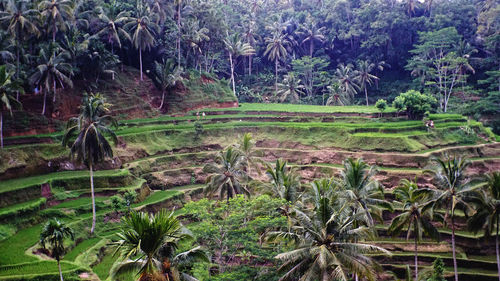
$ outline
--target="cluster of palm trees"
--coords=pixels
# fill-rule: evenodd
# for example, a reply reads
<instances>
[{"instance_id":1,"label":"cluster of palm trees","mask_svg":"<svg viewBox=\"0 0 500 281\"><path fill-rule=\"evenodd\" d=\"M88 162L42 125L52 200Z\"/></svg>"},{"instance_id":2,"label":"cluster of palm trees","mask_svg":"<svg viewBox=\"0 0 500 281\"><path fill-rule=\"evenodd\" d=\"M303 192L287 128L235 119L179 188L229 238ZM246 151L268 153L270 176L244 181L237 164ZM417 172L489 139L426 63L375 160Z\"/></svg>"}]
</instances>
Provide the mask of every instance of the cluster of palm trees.
<instances>
[{"instance_id":1,"label":"cluster of palm trees","mask_svg":"<svg viewBox=\"0 0 500 281\"><path fill-rule=\"evenodd\" d=\"M293 280L298 277L308 280L347 280L351 277L375 280L376 263L365 254L389 252L368 242L378 234L374 223L383 221L383 211L396 212L396 216L392 219L388 228L388 233L397 236L406 230L406 239L413 238L415 247L415 280L418 280L418 244L425 235L439 241L440 237L437 225L448 226L451 230L451 240L455 280L458 280L455 239L457 210L464 212L468 218L469 230L476 231L484 230L486 235L495 234L497 257L500 257L498 224L500 209L497 205L500 199L500 173L494 172L488 175L485 181L470 180L465 173L471 162L463 158L447 156L443 159L434 158L429 169L424 171L432 176L436 188L419 187L416 180L404 180L393 190L394 200L386 200L382 186L374 179L377 169L360 159L346 159L338 177L313 181L310 188L305 188L295 170L289 167L285 160L277 160L274 165L264 162L269 182L258 184L260 192L270 193L290 203L281 209L290 222L287 229L270 232L268 239L270 243L285 240L295 245L294 250L280 254L276 257L283 261L282 269L287 271L281 280ZM247 152L241 153L238 145L226 149L219 154L214 164L206 164L204 171L211 174L205 191L211 196L217 192L220 199L229 198L238 194L250 194L250 187L256 186L248 174L250 163L257 163L257 152L252 145L253 156ZM251 142L251 136L246 134L243 142Z\"/></svg>"}]
</instances>

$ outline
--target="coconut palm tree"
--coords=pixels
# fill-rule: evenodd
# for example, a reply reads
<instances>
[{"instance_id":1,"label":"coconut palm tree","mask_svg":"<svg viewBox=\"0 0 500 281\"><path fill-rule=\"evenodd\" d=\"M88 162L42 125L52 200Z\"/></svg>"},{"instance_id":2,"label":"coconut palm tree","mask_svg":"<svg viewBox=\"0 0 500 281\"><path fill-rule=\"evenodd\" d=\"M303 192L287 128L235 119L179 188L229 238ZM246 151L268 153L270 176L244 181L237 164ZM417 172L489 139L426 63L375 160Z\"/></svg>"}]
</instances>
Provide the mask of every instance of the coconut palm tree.
<instances>
[{"instance_id":1,"label":"coconut palm tree","mask_svg":"<svg viewBox=\"0 0 500 281\"><path fill-rule=\"evenodd\" d=\"M500 221L500 172L492 172L486 176L486 185L472 197L471 203L476 206L476 211L472 217L468 221L469 229L477 233L481 230L483 230L486 236L495 235L495 244L497 265L500 281L500 260L499 239L500 231L499 233Z\"/></svg>"},{"instance_id":2,"label":"coconut palm tree","mask_svg":"<svg viewBox=\"0 0 500 281\"><path fill-rule=\"evenodd\" d=\"M279 61L286 57L288 53L287 48L290 44L290 42L285 34L279 33L274 33L272 37L266 37L265 41L267 45L264 54L271 61L275 61L275 93L278 94L278 67Z\"/></svg>"},{"instance_id":3,"label":"coconut palm tree","mask_svg":"<svg viewBox=\"0 0 500 281\"><path fill-rule=\"evenodd\" d=\"M374 81L379 79L378 77L370 73L374 70L375 64L370 62L366 60L363 61L359 61L357 67L357 73L356 78L358 81L361 88L365 93L366 103L367 107L369 104L368 102L367 85L371 85Z\"/></svg>"},{"instance_id":4,"label":"coconut palm tree","mask_svg":"<svg viewBox=\"0 0 500 281\"><path fill-rule=\"evenodd\" d=\"M245 42L243 42L238 33L234 33L226 38L224 41L226 49L228 52L229 60L230 62L231 78L233 93L236 97L235 85L235 81L234 72L236 61L240 56L248 56L255 53L255 51L251 45Z\"/></svg>"},{"instance_id":5,"label":"coconut palm tree","mask_svg":"<svg viewBox=\"0 0 500 281\"><path fill-rule=\"evenodd\" d=\"M304 94L304 87L301 83L301 79L297 78L293 72L291 72L285 75L282 83L278 83L278 90L277 94L278 94L277 98L279 98L280 102L283 102L290 98L292 102L296 103L300 101L300 95Z\"/></svg>"},{"instance_id":6,"label":"coconut palm tree","mask_svg":"<svg viewBox=\"0 0 500 281\"><path fill-rule=\"evenodd\" d=\"M300 210L295 210L292 220L292 226L285 231L270 232L267 237L270 242L285 240L292 243L295 249L275 256L284 263L279 269L287 271L279 280L350 280L350 275L355 274L360 277L369 280L375 280L375 274L376 262L366 254L382 253L389 254L385 249L370 244L353 242L359 240L370 238L373 233L370 229L364 226L355 227L354 222L357 218L336 199L338 193L320 189L313 205L314 209L309 212L304 212Z\"/></svg>"},{"instance_id":7,"label":"coconut palm tree","mask_svg":"<svg viewBox=\"0 0 500 281\"><path fill-rule=\"evenodd\" d=\"M266 173L270 180L270 184L268 186L274 195L291 203L294 204L296 203L300 196L300 191L301 187L300 178L296 171L287 167L287 162L281 159L277 159L274 166L267 164L266 167Z\"/></svg>"},{"instance_id":8,"label":"coconut palm tree","mask_svg":"<svg viewBox=\"0 0 500 281\"><path fill-rule=\"evenodd\" d=\"M194 63L195 69L198 69L198 66L200 66L200 73L201 71L201 65L199 62L199 57L202 53L202 43L210 40L209 33L209 29L205 27L200 27L200 21L196 19L194 20L187 21L184 29L185 31L182 37L186 41L189 46L190 50L192 50L194 57Z\"/></svg>"},{"instance_id":9,"label":"coconut palm tree","mask_svg":"<svg viewBox=\"0 0 500 281\"><path fill-rule=\"evenodd\" d=\"M466 201L467 197L469 197L474 188L469 185L465 172L467 168L471 163L469 160L461 157L451 157L447 156L444 160L436 158L432 159L433 164L429 170L425 172L432 174L434 179L436 189L431 189L432 195L427 205L431 210L435 210L440 207L445 207L446 211L445 220L449 215L451 219L452 239L452 249L454 268L455 281L458 281L458 273L456 259L455 234L455 225L454 221L455 217L455 212L457 208L463 208L467 213L471 212L471 207Z\"/></svg>"},{"instance_id":10,"label":"coconut palm tree","mask_svg":"<svg viewBox=\"0 0 500 281\"><path fill-rule=\"evenodd\" d=\"M196 280L192 276L179 272L179 266L194 261L209 261L205 252L198 247L192 249L175 255L180 243L184 240L192 238L187 229L183 228L178 219L174 217L173 212L168 213L163 209L154 215L141 212L133 212L128 216L122 217L123 226L121 232L117 233L119 240L115 243L117 252L121 252L122 256L125 260L112 268L111 273L112 280L122 273L138 272L140 281L151 280L171 280L175 281L184 280Z\"/></svg>"},{"instance_id":11,"label":"coconut palm tree","mask_svg":"<svg viewBox=\"0 0 500 281\"><path fill-rule=\"evenodd\" d=\"M162 96L161 103L159 109L163 107L166 92L173 87L175 87L178 83L184 81L182 76L183 70L176 65L173 59L162 60L162 63L160 63L155 61L154 77L155 81L159 86L162 92Z\"/></svg>"},{"instance_id":12,"label":"coconut palm tree","mask_svg":"<svg viewBox=\"0 0 500 281\"><path fill-rule=\"evenodd\" d=\"M55 42L57 31L65 31L68 27L73 19L74 2L70 0L45 0L38 3L38 8L45 23L46 23L47 33L52 35L52 41Z\"/></svg>"},{"instance_id":13,"label":"coconut palm tree","mask_svg":"<svg viewBox=\"0 0 500 281\"><path fill-rule=\"evenodd\" d=\"M335 69L334 79L339 83L342 90L345 94L347 96L350 98L354 97L360 89L356 77L358 74L356 70L354 70L352 64L343 65L345 64L339 64L336 70Z\"/></svg>"},{"instance_id":14,"label":"coconut palm tree","mask_svg":"<svg viewBox=\"0 0 500 281\"><path fill-rule=\"evenodd\" d=\"M327 87L327 88L329 96L326 102L326 105L330 106L331 105L344 106L350 104L350 99L348 95L343 91L339 83L335 82L328 86Z\"/></svg>"},{"instance_id":15,"label":"coconut palm tree","mask_svg":"<svg viewBox=\"0 0 500 281\"><path fill-rule=\"evenodd\" d=\"M122 45L120 37L121 36L131 43L132 39L129 34L121 25L128 21L128 13L124 11L116 15L111 14L107 15L102 10L98 17L102 24L99 28L99 31L91 37L97 38L101 38L105 40L105 42L111 45L112 54L114 54L114 46L116 43L120 49Z\"/></svg>"},{"instance_id":16,"label":"coconut palm tree","mask_svg":"<svg viewBox=\"0 0 500 281\"><path fill-rule=\"evenodd\" d=\"M108 127L111 125L117 127L117 123L111 116L106 114L109 110L109 106L101 96L97 94L89 97L85 96L81 108L81 114L77 117L71 118L68 122L66 131L63 137L62 146L71 146L70 155L70 159L85 163L88 167L90 172L90 181L92 204L92 211L93 217L92 222L91 233L94 233L96 222L96 213L94 189L93 174L94 165L105 160L113 157L113 151L111 146L106 137L107 136L111 138L116 145L117 138L113 130ZM69 141L76 135L76 139L72 142Z\"/></svg>"},{"instance_id":17,"label":"coconut palm tree","mask_svg":"<svg viewBox=\"0 0 500 281\"><path fill-rule=\"evenodd\" d=\"M343 163L343 168L340 174L339 179L337 184L342 188L343 192L341 197L346 200L354 211L361 211L360 217L363 223L369 226L374 226L374 218L382 222L382 213L383 209L392 210L392 206L384 199L383 187L373 178L377 171L376 167L369 165L361 159L347 158Z\"/></svg>"},{"instance_id":18,"label":"coconut palm tree","mask_svg":"<svg viewBox=\"0 0 500 281\"><path fill-rule=\"evenodd\" d=\"M310 15L308 15L304 23L300 25L298 34L303 37L302 44L309 42L309 56L313 58L314 48L314 42L317 41L321 43L325 42L325 38L324 34L327 28L323 27L318 27L316 22L312 19Z\"/></svg>"},{"instance_id":19,"label":"coconut palm tree","mask_svg":"<svg viewBox=\"0 0 500 281\"><path fill-rule=\"evenodd\" d=\"M212 197L217 191L219 194L219 200L226 196L228 201L235 195L245 193L248 197L250 193L246 187L242 184L247 176L243 168L245 164L244 161L245 161L244 157L240 151L232 147L228 147L223 151L219 152L215 160L215 164L211 163L204 165L203 172L212 174L206 179L207 183L204 192L208 197Z\"/></svg>"},{"instance_id":20,"label":"coconut palm tree","mask_svg":"<svg viewBox=\"0 0 500 281\"><path fill-rule=\"evenodd\" d=\"M7 65L1 65L0 68L0 148L3 148L4 144L3 143L3 115L5 110L9 111L12 117L12 107L21 105L19 103L12 95L15 92L24 92L23 88L15 82L11 80L12 75L7 71Z\"/></svg>"},{"instance_id":21,"label":"coconut palm tree","mask_svg":"<svg viewBox=\"0 0 500 281\"><path fill-rule=\"evenodd\" d=\"M0 23L7 24L7 30L14 39L16 43L16 79L19 79L20 63L21 41L28 35L39 35L40 33L35 23L32 19L38 14L37 10L28 8L29 6L29 1L23 0L19 1L10 0L6 2L4 11L0 11Z\"/></svg>"},{"instance_id":22,"label":"coconut palm tree","mask_svg":"<svg viewBox=\"0 0 500 281\"><path fill-rule=\"evenodd\" d=\"M258 36L255 31L256 27L256 21L254 20L250 20L247 25L245 31L244 36L247 41L248 44L252 47L256 45ZM248 56L248 75L252 75L253 54L252 54Z\"/></svg>"},{"instance_id":23,"label":"coconut palm tree","mask_svg":"<svg viewBox=\"0 0 500 281\"><path fill-rule=\"evenodd\" d=\"M417 183L415 182L404 179L397 188L393 192L398 203L402 204L402 210L400 214L393 218L389 227L388 231L397 237L405 228L407 232L406 237L408 241L413 231L415 255L414 259L415 280L418 280L418 243L425 234L434 239L439 240L439 231L432 225L431 221L430 212L423 210L428 198L428 194L422 189L419 190Z\"/></svg>"},{"instance_id":24,"label":"coconut palm tree","mask_svg":"<svg viewBox=\"0 0 500 281\"><path fill-rule=\"evenodd\" d=\"M244 133L243 137L237 147L242 156L245 163L244 163L247 173L250 173L253 168L258 174L262 174L258 167L257 163L261 161L257 158L263 155L262 151L257 149L251 133Z\"/></svg>"},{"instance_id":25,"label":"coconut palm tree","mask_svg":"<svg viewBox=\"0 0 500 281\"><path fill-rule=\"evenodd\" d=\"M53 103L56 99L57 85L58 83L63 89L65 84L71 87L74 87L70 77L73 75L73 70L71 64L67 63L67 52L58 52L54 50L51 55L46 54L48 50L41 49L39 56L40 60L35 72L30 78L30 83L39 89L44 94L43 101L42 115L44 115L46 110L46 97L52 88L53 94Z\"/></svg>"},{"instance_id":26,"label":"coconut palm tree","mask_svg":"<svg viewBox=\"0 0 500 281\"><path fill-rule=\"evenodd\" d=\"M74 239L74 234L72 230L62 222L57 219L50 219L44 226L40 235L40 242L44 249L47 242L50 246L51 250L51 255L56 259L59 271L60 280L63 281L63 278L60 261L65 252L64 243L65 238L69 238Z\"/></svg>"},{"instance_id":27,"label":"coconut palm tree","mask_svg":"<svg viewBox=\"0 0 500 281\"><path fill-rule=\"evenodd\" d=\"M155 36L158 32L160 28L154 21L154 16L151 11L150 8L142 4L142 1L138 1L137 8L136 16L130 17L128 22L124 25L124 29L128 30L132 35L132 42L134 46L139 52L140 76L140 80L143 81L143 74L142 51L145 50L149 50L155 45L156 41Z\"/></svg>"}]
</instances>

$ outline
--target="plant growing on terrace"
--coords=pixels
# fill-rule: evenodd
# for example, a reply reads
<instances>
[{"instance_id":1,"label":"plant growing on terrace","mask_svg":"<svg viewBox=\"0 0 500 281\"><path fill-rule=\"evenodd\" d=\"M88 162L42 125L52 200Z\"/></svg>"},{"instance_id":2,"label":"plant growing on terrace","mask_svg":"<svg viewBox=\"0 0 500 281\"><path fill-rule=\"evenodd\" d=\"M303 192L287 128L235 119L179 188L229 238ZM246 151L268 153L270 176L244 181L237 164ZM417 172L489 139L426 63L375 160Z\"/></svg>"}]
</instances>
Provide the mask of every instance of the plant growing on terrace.
<instances>
[{"instance_id":1,"label":"plant growing on terrace","mask_svg":"<svg viewBox=\"0 0 500 281\"><path fill-rule=\"evenodd\" d=\"M423 235L425 234L439 241L439 232L432 224L429 210L424 210L424 207L428 200L428 193L426 189L419 189L417 183L405 179L401 181L400 186L395 189L394 194L397 200L402 206L402 210L400 214L393 218L388 230L392 235L397 236L406 228L407 233L406 238L408 241L413 231L415 254L415 264L415 280L418 280L418 241L422 239ZM434 214L435 219L438 214Z\"/></svg>"},{"instance_id":2,"label":"plant growing on terrace","mask_svg":"<svg viewBox=\"0 0 500 281\"><path fill-rule=\"evenodd\" d=\"M251 133L245 133L243 137L237 147L242 156L245 163L244 163L247 173L250 173L253 168L260 176L261 172L257 164L259 161L258 157L262 156L263 154L261 150L256 149L255 141L253 139Z\"/></svg>"},{"instance_id":3,"label":"plant growing on terrace","mask_svg":"<svg viewBox=\"0 0 500 281\"><path fill-rule=\"evenodd\" d=\"M117 264L111 270L112 279L124 273L138 272L140 281L153 280L170 280L174 281L187 280L197 280L185 273L179 272L182 266L194 261L209 261L206 254L200 247L196 247L184 252L176 254L180 242L192 238L188 231L184 228L176 217L171 213L167 213L163 208L160 212L153 215L141 212L133 212L128 216L122 218L122 230L117 234L119 239L115 244L116 248L116 252L121 252L122 256L126 260Z\"/></svg>"},{"instance_id":4,"label":"plant growing on terrace","mask_svg":"<svg viewBox=\"0 0 500 281\"><path fill-rule=\"evenodd\" d=\"M50 244L51 251L51 255L56 259L59 271L60 280L63 281L63 277L61 268L60 261L65 252L64 243L65 238L70 237L73 241L74 235L72 230L62 222L57 219L50 219L44 226L40 235L40 242L44 248L47 243Z\"/></svg>"},{"instance_id":5,"label":"plant growing on terrace","mask_svg":"<svg viewBox=\"0 0 500 281\"><path fill-rule=\"evenodd\" d=\"M98 94L89 97L85 96L82 103L80 116L72 118L68 121L66 131L63 137L62 146L70 146L70 159L84 163L88 166L90 173L90 181L92 204L92 211L93 215L91 233L94 233L96 222L96 214L94 190L93 173L94 165L105 160L113 157L113 151L111 146L106 137L107 136L111 138L116 145L117 138L114 132L109 126L117 127L117 123L112 116L106 114L109 110L110 104L106 103L104 99ZM72 143L71 141L76 133L76 138Z\"/></svg>"},{"instance_id":6,"label":"plant growing on terrace","mask_svg":"<svg viewBox=\"0 0 500 281\"><path fill-rule=\"evenodd\" d=\"M492 172L486 176L486 180L484 188L476 192L475 196L472 197L471 202L475 206L476 212L468 221L469 229L477 233L478 231L483 230L486 236L495 235L495 244L497 265L499 274L499 281L500 279L500 260L499 239L500 231L499 233L500 221L500 172Z\"/></svg>"},{"instance_id":7,"label":"plant growing on terrace","mask_svg":"<svg viewBox=\"0 0 500 281\"><path fill-rule=\"evenodd\" d=\"M380 116L382 116L382 114L387 108L387 101L383 99L379 99L376 103L375 105L376 107L380 112Z\"/></svg>"},{"instance_id":8,"label":"plant growing on terrace","mask_svg":"<svg viewBox=\"0 0 500 281\"><path fill-rule=\"evenodd\" d=\"M232 147L228 147L223 151L219 152L215 160L215 164L210 163L205 165L203 169L204 172L211 174L207 179L207 185L204 190L205 194L211 198L215 193L219 192L219 200L226 196L228 200L238 194L245 194L249 197L250 193L245 185L242 184L247 176L243 168L245 159L242 153L238 150Z\"/></svg>"}]
</instances>

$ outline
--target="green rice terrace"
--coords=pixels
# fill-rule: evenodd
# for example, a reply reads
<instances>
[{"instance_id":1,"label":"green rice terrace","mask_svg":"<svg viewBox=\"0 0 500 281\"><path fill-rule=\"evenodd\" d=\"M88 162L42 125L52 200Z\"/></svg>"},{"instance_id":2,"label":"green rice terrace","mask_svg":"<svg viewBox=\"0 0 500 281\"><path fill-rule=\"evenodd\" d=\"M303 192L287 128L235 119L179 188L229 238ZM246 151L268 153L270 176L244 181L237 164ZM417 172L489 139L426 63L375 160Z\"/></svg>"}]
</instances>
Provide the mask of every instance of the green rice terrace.
<instances>
[{"instance_id":1,"label":"green rice terrace","mask_svg":"<svg viewBox=\"0 0 500 281\"><path fill-rule=\"evenodd\" d=\"M469 178L500 169L500 146L491 132L480 123L456 114L431 114L428 118L434 121L435 127L429 130L422 121L408 120L391 109L380 115L374 107L335 107L242 103L239 107L193 111L177 117L166 116L121 121L115 132L118 139L113 158L97 165L93 174L97 222L94 234L88 232L92 221L92 208L88 167L71 162L68 157L69 150L61 145L63 132L5 138L6 147L1 151L0 180L0 280L55 280L59 277L56 262L39 243L40 233L47 219L55 217L73 229L75 238L64 242L66 252L61 261L62 273L67 280L109 280L111 269L123 260L115 252L113 244L122 228L120 217L127 215L127 206L118 203L129 191L135 195L128 208L134 211L158 212L162 209L173 210L194 237L178 245L182 250L197 245L216 251L209 253L211 260L189 267L196 278L209 280L241 280L246 273L260 280L274 280L273 269L280 263L272 257L282 249L290 249L290 244L273 245L262 241L266 233L286 223L285 213L260 208L281 208L281 203L267 196L272 195L272 178L265 171L266 162L272 170L277 159L288 162L285 173L295 173L298 183L296 192L312 193L311 182L320 178L341 177L346 158L361 159L378 168L372 177L381 184L386 200L393 201L395 197L394 190L402 179L417 180L421 188L430 187L434 184L432 175L423 171L429 166L431 158L457 154L470 160L466 173ZM216 163L218 154L232 146L245 151L241 143L246 133L255 145L247 159L256 165L245 166L247 177L245 185L252 195L249 200L239 197L219 202L203 199L209 172L204 166ZM460 280L496 280L497 275L493 238L468 231L464 211L455 213L457 263ZM382 267L377 280L393 280L394 276L404 276L405 266L414 260L413 236L406 240L406 231L397 236L387 233L391 220L403 207L394 201L394 214L388 210L382 210L380 221L375 220L377 235L366 240L389 251L371 255ZM438 256L444 263L446 276L453 276L450 226L434 222L440 235L439 242L425 235L419 245L419 265L424 272ZM246 238L238 237L238 216L229 212L252 206L256 207L240 227L252 229ZM226 204L227 222L222 224L205 212L219 213L220 204ZM134 280L134 274L123 274L118 280ZM474 133L466 133L463 128L470 128ZM216 235L215 240L205 236Z\"/></svg>"}]
</instances>

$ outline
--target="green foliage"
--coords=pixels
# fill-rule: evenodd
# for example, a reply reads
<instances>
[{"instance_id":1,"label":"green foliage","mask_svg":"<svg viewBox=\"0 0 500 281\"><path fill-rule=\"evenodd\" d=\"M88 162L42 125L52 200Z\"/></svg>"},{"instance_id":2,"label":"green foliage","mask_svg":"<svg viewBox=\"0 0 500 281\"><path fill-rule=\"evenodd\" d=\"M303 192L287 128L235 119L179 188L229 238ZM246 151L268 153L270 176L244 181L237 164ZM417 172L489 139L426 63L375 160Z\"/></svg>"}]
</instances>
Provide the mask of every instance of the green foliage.
<instances>
[{"instance_id":1,"label":"green foliage","mask_svg":"<svg viewBox=\"0 0 500 281\"><path fill-rule=\"evenodd\" d=\"M433 263L433 270L432 277L426 280L429 281L444 281L446 280L444 277L445 266L441 258L437 258Z\"/></svg>"},{"instance_id":2,"label":"green foliage","mask_svg":"<svg viewBox=\"0 0 500 281\"><path fill-rule=\"evenodd\" d=\"M381 113L385 111L387 108L387 101L383 99L378 99L375 105L375 106Z\"/></svg>"},{"instance_id":3,"label":"green foliage","mask_svg":"<svg viewBox=\"0 0 500 281\"><path fill-rule=\"evenodd\" d=\"M204 132L204 128L202 124L199 122L195 122L194 126L195 132L194 140L197 141L199 141L201 137Z\"/></svg>"},{"instance_id":4,"label":"green foliage","mask_svg":"<svg viewBox=\"0 0 500 281\"><path fill-rule=\"evenodd\" d=\"M41 206L45 204L47 200L45 200L47 199L44 197L32 200L0 209L0 220L2 220L10 218L14 216L22 217L23 216L30 213L40 210Z\"/></svg>"},{"instance_id":5,"label":"green foliage","mask_svg":"<svg viewBox=\"0 0 500 281\"><path fill-rule=\"evenodd\" d=\"M411 90L406 92L399 95L393 103L393 106L399 110L405 108L409 119L415 120L422 119L426 111L431 111L436 106L437 102L435 98L425 94L421 94L419 91Z\"/></svg>"}]
</instances>

